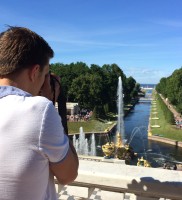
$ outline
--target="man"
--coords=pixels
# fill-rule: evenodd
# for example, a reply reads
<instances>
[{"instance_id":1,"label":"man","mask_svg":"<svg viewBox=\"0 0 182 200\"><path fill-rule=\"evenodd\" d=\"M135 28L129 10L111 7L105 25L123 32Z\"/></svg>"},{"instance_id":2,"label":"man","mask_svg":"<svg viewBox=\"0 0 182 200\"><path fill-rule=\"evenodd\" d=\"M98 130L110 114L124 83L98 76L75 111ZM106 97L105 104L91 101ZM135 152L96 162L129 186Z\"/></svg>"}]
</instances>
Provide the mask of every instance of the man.
<instances>
[{"instance_id":1,"label":"man","mask_svg":"<svg viewBox=\"0 0 182 200\"><path fill-rule=\"evenodd\" d=\"M73 147L63 129L61 119L50 100L52 100L52 94L50 88L49 59L53 57L53 51L44 39L35 33L28 29L19 27L11 27L0 35L0 199L7 200L43 200L47 199L54 200L56 197L54 182L54 175L61 184L67 184L71 182L77 177L78 163L78 158ZM37 96L40 94L48 97Z\"/></svg>"}]
</instances>

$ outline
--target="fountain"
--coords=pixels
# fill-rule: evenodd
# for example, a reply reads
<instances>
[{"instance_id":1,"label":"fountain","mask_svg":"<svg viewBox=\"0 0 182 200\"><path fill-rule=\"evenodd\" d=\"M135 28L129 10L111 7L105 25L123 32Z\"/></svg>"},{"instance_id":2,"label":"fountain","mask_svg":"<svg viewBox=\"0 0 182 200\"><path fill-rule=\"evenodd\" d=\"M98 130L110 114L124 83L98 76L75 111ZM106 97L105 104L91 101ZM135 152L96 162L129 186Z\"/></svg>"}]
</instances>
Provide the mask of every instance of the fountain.
<instances>
[{"instance_id":1,"label":"fountain","mask_svg":"<svg viewBox=\"0 0 182 200\"><path fill-rule=\"evenodd\" d=\"M124 117L123 106L123 101L122 84L121 77L119 77L118 82L118 102L117 100L118 113L117 130L115 135L108 135L109 128L105 129L104 133L98 135L90 134L85 137L82 126L80 128L80 132L78 140L74 134L73 138L73 142L76 150L79 155L94 156L103 156L103 152L105 156L102 161L107 162L120 162L128 164L142 166L146 167L150 167L151 162L153 167L159 167L158 161L161 161L163 166L164 161L170 161L169 157L164 159L165 160L161 160L161 154L157 154L158 158L153 158L153 148L148 149L150 150L145 150L144 140L145 140L143 132L143 127L136 127L125 136L124 124L123 115ZM138 153L138 155L133 151L132 145ZM152 115L153 113L156 117L157 111L153 111ZM139 141L135 142L138 136ZM136 156L138 156L138 165L137 161ZM103 137L106 140L101 141ZM96 144L97 146L97 154L96 151ZM147 129L145 126L146 131L147 133ZM171 161L174 163L175 161ZM95 139L96 136L96 141ZM127 138L127 143L126 141Z\"/></svg>"},{"instance_id":2,"label":"fountain","mask_svg":"<svg viewBox=\"0 0 182 200\"><path fill-rule=\"evenodd\" d=\"M91 139L91 143L90 148L91 146L90 150L90 154L91 156L95 156L96 154L96 147L95 140L95 136L96 135L92 134Z\"/></svg>"},{"instance_id":3,"label":"fountain","mask_svg":"<svg viewBox=\"0 0 182 200\"><path fill-rule=\"evenodd\" d=\"M123 101L122 84L121 77L119 77L118 82L118 89L117 93L118 97L117 105L118 109L118 117L117 126L116 137L114 142L109 141L104 145L102 145L102 150L105 155L106 160L107 158L111 159L115 158L121 160L125 160L126 165L127 164L134 164L136 162L136 156L140 157L139 159L138 157L138 163L136 163L138 166L151 167L151 165L148 159L150 160L151 159L147 157L147 153L145 149L144 140L142 133L143 126L141 127L135 127L132 132L127 142L126 143L126 138L124 130L124 123L123 116L124 118ZM131 143L136 134L140 136L139 141L140 142L141 140L141 146L143 146L142 151L143 149L144 153L140 153L137 155L134 151L131 145ZM157 115L157 113L159 112L155 111L151 113ZM147 128L145 126L145 128L147 132Z\"/></svg>"},{"instance_id":4,"label":"fountain","mask_svg":"<svg viewBox=\"0 0 182 200\"><path fill-rule=\"evenodd\" d=\"M121 135L122 140L121 141L124 146L125 135L124 128L124 119L123 121L124 113L123 98L123 92L122 81L121 77L119 77L118 82L118 88L117 93L118 99L117 101L118 115L117 130L118 134L122 134Z\"/></svg>"},{"instance_id":5,"label":"fountain","mask_svg":"<svg viewBox=\"0 0 182 200\"><path fill-rule=\"evenodd\" d=\"M155 120L155 124L152 124L151 127L154 128L161 128L159 127L161 126L156 124L156 120L159 120L159 116L158 118L156 115L157 114L159 113L155 111L156 112L152 112L150 113L155 115L156 116L150 118L150 119Z\"/></svg>"},{"instance_id":6,"label":"fountain","mask_svg":"<svg viewBox=\"0 0 182 200\"><path fill-rule=\"evenodd\" d=\"M104 145L102 145L102 149L105 155L105 158L112 158L114 157L118 159L125 160L127 164L128 163L129 163L131 159L133 159L136 155L134 152L132 147L128 144L126 144L125 134L124 129L124 119L123 121L124 113L123 98L123 94L122 81L120 76L118 79L118 83L117 98L118 96L117 102L118 114L117 127L117 131L115 145L113 142L109 142Z\"/></svg>"},{"instance_id":7,"label":"fountain","mask_svg":"<svg viewBox=\"0 0 182 200\"><path fill-rule=\"evenodd\" d=\"M82 127L80 127L79 132L79 137L80 138L76 139L76 135L73 136L73 144L75 148L77 153L80 155L84 155L88 156L86 155L95 156L96 154L96 150L95 137L94 132L91 136L91 140L90 145L89 147L89 142L87 138L86 139L85 134ZM89 150L90 148L90 152Z\"/></svg>"}]
</instances>

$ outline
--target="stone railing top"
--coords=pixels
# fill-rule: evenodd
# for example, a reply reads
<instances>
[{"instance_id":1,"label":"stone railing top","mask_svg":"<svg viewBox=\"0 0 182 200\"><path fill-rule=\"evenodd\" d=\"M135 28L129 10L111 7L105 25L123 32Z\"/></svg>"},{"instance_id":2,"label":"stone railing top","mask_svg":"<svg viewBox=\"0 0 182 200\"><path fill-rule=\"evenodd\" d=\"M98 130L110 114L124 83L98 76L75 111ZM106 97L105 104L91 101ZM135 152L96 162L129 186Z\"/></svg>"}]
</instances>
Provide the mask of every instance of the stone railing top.
<instances>
[{"instance_id":1,"label":"stone railing top","mask_svg":"<svg viewBox=\"0 0 182 200\"><path fill-rule=\"evenodd\" d=\"M101 162L97 162L90 160L81 159L80 161L79 174L75 182L82 183L89 185L96 185L101 187L114 188L120 191L124 190L131 193L138 194L142 194L142 196L161 197L169 198L174 199L181 199L182 193L182 172L178 171L160 169L156 168L149 168L133 166L126 165L117 163Z\"/></svg>"}]
</instances>

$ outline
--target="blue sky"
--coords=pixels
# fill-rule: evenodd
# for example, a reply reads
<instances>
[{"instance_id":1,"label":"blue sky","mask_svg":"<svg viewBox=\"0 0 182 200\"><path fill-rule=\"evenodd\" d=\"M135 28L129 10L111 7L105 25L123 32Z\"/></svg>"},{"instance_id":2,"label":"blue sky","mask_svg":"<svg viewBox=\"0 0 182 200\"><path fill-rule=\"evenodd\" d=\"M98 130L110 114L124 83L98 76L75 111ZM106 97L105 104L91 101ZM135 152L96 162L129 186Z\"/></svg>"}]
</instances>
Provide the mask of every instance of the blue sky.
<instances>
[{"instance_id":1,"label":"blue sky","mask_svg":"<svg viewBox=\"0 0 182 200\"><path fill-rule=\"evenodd\" d=\"M23 26L28 27L42 36L46 39L55 52L55 56L50 63L60 62L66 64L79 61L85 62L89 67L91 63L100 65L116 63L128 77L133 76L138 83L158 83L161 78L171 75L174 70L179 69L182 65L182 0L50 0L33 0L29 1L21 0L1 0L0 9L0 32L6 29L6 24L10 25Z\"/></svg>"}]
</instances>

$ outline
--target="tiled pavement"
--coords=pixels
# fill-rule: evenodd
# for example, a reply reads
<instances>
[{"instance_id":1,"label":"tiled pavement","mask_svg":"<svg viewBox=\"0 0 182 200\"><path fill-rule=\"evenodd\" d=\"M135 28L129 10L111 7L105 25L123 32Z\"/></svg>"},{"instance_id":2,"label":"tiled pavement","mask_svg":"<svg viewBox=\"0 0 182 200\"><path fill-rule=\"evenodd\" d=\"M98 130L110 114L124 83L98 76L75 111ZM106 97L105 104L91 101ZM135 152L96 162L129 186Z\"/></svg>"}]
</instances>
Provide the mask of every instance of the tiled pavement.
<instances>
[{"instance_id":1,"label":"tiled pavement","mask_svg":"<svg viewBox=\"0 0 182 200\"><path fill-rule=\"evenodd\" d=\"M84 187L70 186L64 186L60 192L59 191L58 198L60 200L169 200L171 199L159 198L141 197L137 197L136 195L129 193L125 193L125 195L122 193L113 192L100 190L101 189L96 188L92 191L91 195L88 199L88 188ZM57 185L56 186L57 188Z\"/></svg>"},{"instance_id":2,"label":"tiled pavement","mask_svg":"<svg viewBox=\"0 0 182 200\"><path fill-rule=\"evenodd\" d=\"M59 200L119 200L123 199L123 194L114 192L104 191L97 188L94 189L90 197L88 199L88 188L83 187L69 186L64 186L59 194ZM127 196L126 199L128 199ZM130 197L129 199L131 199Z\"/></svg>"}]
</instances>

